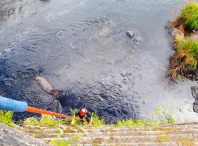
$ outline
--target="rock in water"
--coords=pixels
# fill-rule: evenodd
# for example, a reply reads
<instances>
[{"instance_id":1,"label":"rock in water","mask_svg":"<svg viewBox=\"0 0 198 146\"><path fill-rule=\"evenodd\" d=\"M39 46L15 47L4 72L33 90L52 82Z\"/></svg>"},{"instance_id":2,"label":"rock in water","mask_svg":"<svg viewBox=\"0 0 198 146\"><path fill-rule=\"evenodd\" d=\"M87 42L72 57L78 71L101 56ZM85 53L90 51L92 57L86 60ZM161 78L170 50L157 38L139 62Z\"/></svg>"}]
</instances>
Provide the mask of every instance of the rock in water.
<instances>
[{"instance_id":1,"label":"rock in water","mask_svg":"<svg viewBox=\"0 0 198 146\"><path fill-rule=\"evenodd\" d=\"M131 31L126 31L126 34L131 38L135 37L134 36L134 33Z\"/></svg>"},{"instance_id":2,"label":"rock in water","mask_svg":"<svg viewBox=\"0 0 198 146\"><path fill-rule=\"evenodd\" d=\"M51 93L53 90L53 88L51 84L44 78L43 77L37 76L35 79L39 84L43 90L47 92L47 93Z\"/></svg>"},{"instance_id":3,"label":"rock in water","mask_svg":"<svg viewBox=\"0 0 198 146\"><path fill-rule=\"evenodd\" d=\"M191 88L191 92L193 97L197 100L198 100L198 86L194 86L192 87Z\"/></svg>"},{"instance_id":4,"label":"rock in water","mask_svg":"<svg viewBox=\"0 0 198 146\"><path fill-rule=\"evenodd\" d=\"M180 33L178 29L174 28L171 33L171 35L173 38L176 37L177 34L181 36L182 37L184 37L184 33L181 32Z\"/></svg>"},{"instance_id":5,"label":"rock in water","mask_svg":"<svg viewBox=\"0 0 198 146\"><path fill-rule=\"evenodd\" d=\"M195 99L195 102L193 104L193 111L198 113L198 86L194 86L192 87L191 88L192 95Z\"/></svg>"}]
</instances>

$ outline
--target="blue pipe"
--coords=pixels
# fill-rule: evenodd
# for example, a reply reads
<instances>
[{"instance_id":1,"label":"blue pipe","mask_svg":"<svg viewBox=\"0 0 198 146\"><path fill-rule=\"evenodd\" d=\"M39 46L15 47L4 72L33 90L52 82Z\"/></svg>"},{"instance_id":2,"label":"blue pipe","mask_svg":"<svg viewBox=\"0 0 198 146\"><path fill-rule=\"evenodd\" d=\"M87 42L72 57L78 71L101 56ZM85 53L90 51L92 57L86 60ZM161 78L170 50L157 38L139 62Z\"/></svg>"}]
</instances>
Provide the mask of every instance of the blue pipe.
<instances>
[{"instance_id":1,"label":"blue pipe","mask_svg":"<svg viewBox=\"0 0 198 146\"><path fill-rule=\"evenodd\" d=\"M27 107L27 103L25 102L18 101L10 99L0 96L0 110L5 110L18 112L22 112L26 111Z\"/></svg>"}]
</instances>

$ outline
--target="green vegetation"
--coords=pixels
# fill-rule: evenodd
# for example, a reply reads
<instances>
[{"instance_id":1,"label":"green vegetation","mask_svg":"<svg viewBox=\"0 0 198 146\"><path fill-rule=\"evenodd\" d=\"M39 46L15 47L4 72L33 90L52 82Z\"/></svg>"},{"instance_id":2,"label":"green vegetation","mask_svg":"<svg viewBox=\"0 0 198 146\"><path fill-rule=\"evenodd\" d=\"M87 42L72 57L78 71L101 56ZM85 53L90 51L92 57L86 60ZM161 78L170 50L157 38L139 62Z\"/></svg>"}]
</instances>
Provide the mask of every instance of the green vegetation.
<instances>
[{"instance_id":1,"label":"green vegetation","mask_svg":"<svg viewBox=\"0 0 198 146\"><path fill-rule=\"evenodd\" d=\"M11 127L15 126L14 125L14 122L12 121L13 113L15 112L11 111L6 111L0 110L0 122L1 122Z\"/></svg>"},{"instance_id":2,"label":"green vegetation","mask_svg":"<svg viewBox=\"0 0 198 146\"><path fill-rule=\"evenodd\" d=\"M92 111L93 121L93 126L96 126L105 125L105 122L103 117L99 118L98 114L95 110L93 113Z\"/></svg>"},{"instance_id":3,"label":"green vegetation","mask_svg":"<svg viewBox=\"0 0 198 146\"><path fill-rule=\"evenodd\" d=\"M178 111L182 113L184 113L180 110L177 110L172 107L173 108L169 108L169 110L166 108L162 108L158 106L155 110L156 111L150 115L152 116L148 117L149 116L145 117L149 120L132 119L120 120L119 120L114 124L109 125L112 126L140 126L151 125L151 126L155 125L159 125L165 123L175 123L176 119L176 112ZM28 125L38 126L51 127L55 127L60 128L59 125L70 125L71 121L71 119L59 119L49 115L43 115L39 118L35 117L27 118L24 122L23 120L23 124ZM7 111L0 111L0 122L4 123L10 126L13 126L14 124L12 120L12 118L13 112ZM93 118L93 125L91 126L101 126L105 125L104 117L100 118L95 110L92 114ZM75 120L75 125L73 126L79 125L81 124L79 120ZM69 133L74 133L77 131L71 131L71 129L67 129L63 132L69 131ZM184 122L188 122L188 118L186 116L184 119ZM84 131L83 130L79 128L78 131L84 133ZM88 124L84 124L85 127ZM76 110L71 110L73 111L77 110L75 109Z\"/></svg>"},{"instance_id":4,"label":"green vegetation","mask_svg":"<svg viewBox=\"0 0 198 146\"><path fill-rule=\"evenodd\" d=\"M179 73L177 76L177 79L182 80L182 77Z\"/></svg>"},{"instance_id":5,"label":"green vegetation","mask_svg":"<svg viewBox=\"0 0 198 146\"><path fill-rule=\"evenodd\" d=\"M71 138L71 139L66 141L64 140L59 140L58 138L56 139L51 140L51 144L53 145L60 146L71 146L74 141L77 140L81 139L81 137L75 137ZM79 145L79 144L78 143L78 145Z\"/></svg>"},{"instance_id":6,"label":"green vegetation","mask_svg":"<svg viewBox=\"0 0 198 146\"><path fill-rule=\"evenodd\" d=\"M185 38L178 35L176 36L175 41L176 44L175 44L177 48L177 57L179 56L183 56L179 58L182 58L180 59L184 58L184 62L183 60L184 65L190 65L191 67L191 68L195 69L197 66L197 62L198 46L198 38L193 36L195 35L194 34L189 37Z\"/></svg>"},{"instance_id":7,"label":"green vegetation","mask_svg":"<svg viewBox=\"0 0 198 146\"><path fill-rule=\"evenodd\" d=\"M170 67L169 75L172 75L173 78L176 78L179 74L181 79L181 75L184 75L185 73L185 67L188 66L192 69L196 69L197 68L198 50L198 39L193 33L192 35L186 38L184 37L179 36L181 35L176 35L175 40L175 45L177 49L176 53L174 55L170 56L171 60Z\"/></svg>"},{"instance_id":8,"label":"green vegetation","mask_svg":"<svg viewBox=\"0 0 198 146\"><path fill-rule=\"evenodd\" d=\"M173 29L177 28L177 34L174 38L174 44L173 46L177 48L176 52L171 57L170 55L170 60L169 75L174 79L176 78L181 79L184 77L191 80L194 80L196 75L188 72L189 70L193 70L197 69L198 53L198 35L195 33L198 33L197 28L198 30L198 4L194 2L188 1L184 7L180 9L181 13L173 20L169 21L169 28L173 30ZM180 35L183 33L185 35Z\"/></svg>"},{"instance_id":9,"label":"green vegetation","mask_svg":"<svg viewBox=\"0 0 198 146\"><path fill-rule=\"evenodd\" d=\"M61 132L58 128L57 130L57 133L60 134L61 134Z\"/></svg>"},{"instance_id":10,"label":"green vegetation","mask_svg":"<svg viewBox=\"0 0 198 146\"><path fill-rule=\"evenodd\" d=\"M158 125L167 123L174 124L176 121L176 113L178 113L178 111L172 107L169 108L169 110L166 108L162 108L158 106L155 110L155 112L150 115L152 116L146 116L148 117L146 118L150 120L143 120L135 119L131 120L133 119L121 120L123 121L118 120L116 124L113 126L147 126L145 125L152 126L158 126ZM188 121L187 120L187 118L186 116L184 120Z\"/></svg>"},{"instance_id":11,"label":"green vegetation","mask_svg":"<svg viewBox=\"0 0 198 146\"><path fill-rule=\"evenodd\" d=\"M194 29L198 29L198 4L194 2L188 2L183 8L181 12L181 17L182 23L186 25L187 28Z\"/></svg>"},{"instance_id":12,"label":"green vegetation","mask_svg":"<svg viewBox=\"0 0 198 146\"><path fill-rule=\"evenodd\" d=\"M165 135L161 136L157 136L161 139L168 139L169 136L168 135Z\"/></svg>"},{"instance_id":13,"label":"green vegetation","mask_svg":"<svg viewBox=\"0 0 198 146\"><path fill-rule=\"evenodd\" d=\"M117 127L124 126L139 126L152 125L153 126L157 124L158 126L158 124L148 120L144 120L134 119L135 120L129 119L130 120L126 119L128 120L121 120L123 121L118 120L116 124L113 126L119 126Z\"/></svg>"},{"instance_id":14,"label":"green vegetation","mask_svg":"<svg viewBox=\"0 0 198 146\"><path fill-rule=\"evenodd\" d=\"M58 127L60 125L64 125L65 123L65 126L68 122L68 119L60 119L56 118L53 116L42 114L41 118L34 117L28 118L23 122L23 124L28 125L32 125L36 126L37 125L51 127Z\"/></svg>"},{"instance_id":15,"label":"green vegetation","mask_svg":"<svg viewBox=\"0 0 198 146\"><path fill-rule=\"evenodd\" d=\"M174 107L170 107L169 110L166 108L162 108L159 106L154 110L156 111L152 114L153 118L152 116L152 121L155 123L162 124L167 123L174 124L176 121L176 109L175 111Z\"/></svg>"},{"instance_id":16,"label":"green vegetation","mask_svg":"<svg viewBox=\"0 0 198 146\"><path fill-rule=\"evenodd\" d=\"M79 128L78 131L80 133L85 133L85 131L81 128Z\"/></svg>"},{"instance_id":17,"label":"green vegetation","mask_svg":"<svg viewBox=\"0 0 198 146\"><path fill-rule=\"evenodd\" d=\"M147 117L148 120L130 119L122 120L118 120L116 124L106 125L105 124L103 117L101 118L100 119L96 111L92 112L93 118L94 126L132 126L130 127L137 126L146 126L144 125L153 126L157 126L164 123L175 123L176 119L176 112L180 111L180 119L181 117L181 113L183 113L180 109L171 107L173 108L162 108L158 106L155 110L155 112L151 114L151 117ZM73 129L72 130L72 126L67 126L67 129L62 129L64 126L58 126L60 125L69 125L71 121L71 119L56 119L55 117L47 115L43 115L39 118L35 118L33 117L26 119L23 123L23 124L30 125L35 125L47 127L54 127L61 128L62 130L58 129L57 128L57 133L61 134L61 131L63 130L63 133L77 133L75 132L81 133L85 133L82 128L79 127L75 125L74 126L77 131ZM48 141L50 145L63 146L67 146L72 145L76 141L82 138L78 136L74 137L69 140L61 140L57 138L50 141ZM3 111L1 113L0 119L2 119L2 117L9 117L4 115L9 115L10 122L11 122L13 111L11 115L10 113L12 112ZM156 129L154 130L158 130L163 131L170 130L168 131L174 130L173 128L169 128L155 127ZM166 135L162 136L157 137L162 140L166 139L169 137ZM35 134L30 136L35 137ZM86 133L83 137L87 136ZM113 130L113 128L111 132L115 132ZM76 110L71 110L74 111ZM186 117L185 120L187 119Z\"/></svg>"}]
</instances>

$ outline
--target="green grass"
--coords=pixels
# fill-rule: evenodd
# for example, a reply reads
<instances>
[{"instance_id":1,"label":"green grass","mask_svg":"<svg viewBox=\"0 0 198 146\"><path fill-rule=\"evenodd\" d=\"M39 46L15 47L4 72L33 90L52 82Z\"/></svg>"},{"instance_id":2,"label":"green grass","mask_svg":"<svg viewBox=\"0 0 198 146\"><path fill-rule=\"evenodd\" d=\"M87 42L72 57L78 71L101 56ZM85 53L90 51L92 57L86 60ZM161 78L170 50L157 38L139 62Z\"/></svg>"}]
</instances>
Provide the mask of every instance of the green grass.
<instances>
[{"instance_id":1,"label":"green grass","mask_svg":"<svg viewBox=\"0 0 198 146\"><path fill-rule=\"evenodd\" d=\"M162 108L158 106L155 110L155 112L150 115L151 116L146 118L149 120L132 119L118 120L117 123L113 124L111 124L108 126L140 126L151 125L149 126L159 125L165 123L171 123L171 124L175 123L176 119L176 110L172 108L168 110L167 108ZM28 125L40 126L51 127L57 127L60 125L70 125L71 121L71 119L56 119L54 116L46 115L43 114L40 118L35 117L27 118L24 122L23 120L23 124ZM12 120L12 118L13 112L7 111L0 111L0 122L4 123L10 126L13 126L14 124ZM99 117L97 112L95 110L92 114L93 118L93 126L97 127L97 126L109 125L107 124L106 125L103 117ZM75 120L75 125L79 125L82 124L78 121L80 120ZM187 117L183 120L187 121ZM182 113L183 113L181 110L179 111Z\"/></svg>"},{"instance_id":2,"label":"green grass","mask_svg":"<svg viewBox=\"0 0 198 146\"><path fill-rule=\"evenodd\" d=\"M177 49L174 55L171 55L170 58L171 60L169 68L169 75L174 79L176 78L181 79L186 78L192 80L194 80L194 78L188 75L190 74L185 70L193 70L197 69L198 49L198 35L193 33L196 33L198 28L198 5L197 3L188 1L185 6L181 9L181 13L175 20L171 21L170 22L170 28L172 29L177 28L179 32L183 32L185 36L185 37L178 35L174 38L174 45Z\"/></svg>"},{"instance_id":3,"label":"green grass","mask_svg":"<svg viewBox=\"0 0 198 146\"><path fill-rule=\"evenodd\" d=\"M134 120L130 119L129 120L127 119L125 120L121 120L123 121L118 120L116 124L113 126L119 126L117 127L124 126L143 126L148 125L153 126L157 124L151 121L147 120L146 120L132 119Z\"/></svg>"},{"instance_id":4,"label":"green grass","mask_svg":"<svg viewBox=\"0 0 198 146\"><path fill-rule=\"evenodd\" d=\"M151 116L146 118L149 120L132 119L118 120L115 124L111 124L108 126L146 126L144 125L156 126L161 124L168 123L174 124L176 120L176 110L172 108L168 110L167 108L162 108L158 106L155 110L155 112L149 115ZM36 126L37 125L51 127L57 127L60 125L70 125L71 121L71 119L56 119L52 116L46 115L42 115L42 117L40 118L33 117L29 118L24 121L24 124L28 125L32 125ZM109 124L106 124L103 117L99 117L97 112L95 110L92 114L93 120L93 125L91 125L96 127L100 126L107 125ZM79 120L75 120L75 122L74 126L81 125L83 126L87 126L89 124L85 122L84 121L84 125L82 125L80 121ZM187 119L188 118L185 118L185 122ZM77 109L73 110L71 111L77 111L75 110Z\"/></svg>"},{"instance_id":5,"label":"green grass","mask_svg":"<svg viewBox=\"0 0 198 146\"><path fill-rule=\"evenodd\" d=\"M58 127L60 125L67 125L69 120L67 119L60 119L56 118L53 116L42 114L41 118L34 117L28 118L22 123L26 125L31 125L35 126L40 125L38 126L53 127Z\"/></svg>"},{"instance_id":6,"label":"green grass","mask_svg":"<svg viewBox=\"0 0 198 146\"><path fill-rule=\"evenodd\" d=\"M118 120L116 124L112 124L112 126L157 126L161 124L167 124L165 123L174 124L176 121L176 110L172 107L169 108L169 110L166 108L162 108L158 106L155 110L155 112L151 114L151 115L147 117L148 119L149 120L132 119L120 120L122 121Z\"/></svg>"},{"instance_id":7,"label":"green grass","mask_svg":"<svg viewBox=\"0 0 198 146\"><path fill-rule=\"evenodd\" d=\"M197 66L197 62L196 58L198 53L198 39L193 33L192 35L186 38L182 37L178 35L175 38L175 43L177 44L175 44L177 48L177 52L176 53L177 57L185 58L183 60L184 65L187 66L185 65L190 65L191 68L195 69Z\"/></svg>"},{"instance_id":8,"label":"green grass","mask_svg":"<svg viewBox=\"0 0 198 146\"><path fill-rule=\"evenodd\" d=\"M15 126L14 125L14 122L12 121L13 113L15 112L11 111L6 111L0 110L0 122L1 122L11 127Z\"/></svg>"},{"instance_id":9,"label":"green grass","mask_svg":"<svg viewBox=\"0 0 198 146\"><path fill-rule=\"evenodd\" d=\"M55 139L51 140L51 144L53 145L60 146L71 146L74 141L77 140L81 139L81 137L73 137L69 140L61 140L57 138L58 139ZM77 146L79 145L78 143Z\"/></svg>"},{"instance_id":10,"label":"green grass","mask_svg":"<svg viewBox=\"0 0 198 146\"><path fill-rule=\"evenodd\" d=\"M198 29L198 4L194 2L188 2L183 8L181 12L181 19L184 24L186 24L187 28L194 29Z\"/></svg>"}]
</instances>

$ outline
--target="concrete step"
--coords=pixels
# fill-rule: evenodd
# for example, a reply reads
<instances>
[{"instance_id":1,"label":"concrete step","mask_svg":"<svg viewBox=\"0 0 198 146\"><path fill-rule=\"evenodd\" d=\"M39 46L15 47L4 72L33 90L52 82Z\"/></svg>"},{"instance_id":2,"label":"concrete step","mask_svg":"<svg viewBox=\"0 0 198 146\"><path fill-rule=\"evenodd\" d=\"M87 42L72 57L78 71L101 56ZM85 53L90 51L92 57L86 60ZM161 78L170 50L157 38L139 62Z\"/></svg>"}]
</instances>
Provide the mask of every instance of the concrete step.
<instances>
[{"instance_id":1,"label":"concrete step","mask_svg":"<svg viewBox=\"0 0 198 146\"><path fill-rule=\"evenodd\" d=\"M97 143L101 144L104 143L123 143L121 142L127 143L144 142L169 142L182 141L180 140L187 141L198 141L198 134L193 134L195 135L189 134L180 134L176 135L174 134L170 134L168 135L162 135L154 136L156 135L140 136L120 136L102 137L84 137L83 139L79 140L80 144L84 144Z\"/></svg>"},{"instance_id":2,"label":"concrete step","mask_svg":"<svg viewBox=\"0 0 198 146\"><path fill-rule=\"evenodd\" d=\"M103 144L98 144L96 145L98 146L121 146L119 145L124 146L198 146L198 142L195 142L188 141L184 142L168 142L152 143L145 142L141 143L119 143ZM97 144L79 144L78 146L92 146Z\"/></svg>"},{"instance_id":3,"label":"concrete step","mask_svg":"<svg viewBox=\"0 0 198 146\"><path fill-rule=\"evenodd\" d=\"M125 127L99 126L101 127L79 126L65 126L61 125L57 127L53 128L48 127L30 126L26 125L20 129L28 134L45 141L48 143L53 139L57 138L61 140L69 140L74 137L78 137L81 139L74 141L73 145L77 145L78 144L87 146L92 145L130 145L139 146L143 145L154 146L162 145L171 146L176 146L174 145L182 146L184 145L189 146L193 145L198 146L198 123L192 124L181 124L171 125L171 124L156 126L147 126ZM78 133L79 128L84 129L85 133Z\"/></svg>"},{"instance_id":4,"label":"concrete step","mask_svg":"<svg viewBox=\"0 0 198 146\"><path fill-rule=\"evenodd\" d=\"M75 144L79 143L82 144L91 144L95 143L99 144L117 143L135 143L146 142L150 143L171 142L176 142L189 141L194 142L198 141L198 134L176 134L178 135L173 134L169 134L169 135L157 135L139 136L113 136L93 137L81 137L81 139L75 141ZM42 140L47 141L49 141L53 139L51 138L42 138ZM70 138L66 137L68 138L60 138L58 139L65 140L70 140Z\"/></svg>"},{"instance_id":5,"label":"concrete step","mask_svg":"<svg viewBox=\"0 0 198 146\"><path fill-rule=\"evenodd\" d=\"M88 133L57 133L48 133L44 131L45 132L37 132L39 133L33 132L35 133L28 132L28 135L34 135L34 137L39 138L48 138L57 137L61 138L70 137L77 137L75 136L86 137L84 136L88 137L88 136L92 137L96 137L117 136L139 136L154 135L158 135L175 134L197 134L198 132L198 130L176 130L174 131L133 131L117 132L100 132L92 134Z\"/></svg>"}]
</instances>

